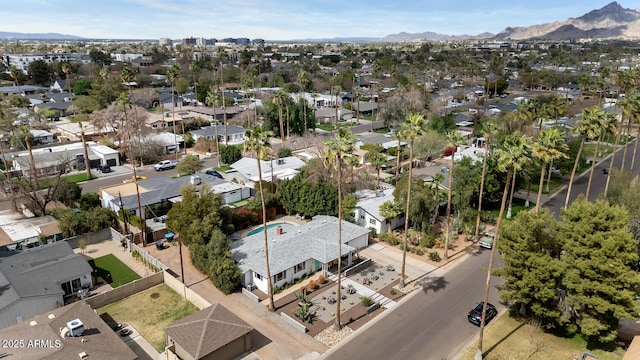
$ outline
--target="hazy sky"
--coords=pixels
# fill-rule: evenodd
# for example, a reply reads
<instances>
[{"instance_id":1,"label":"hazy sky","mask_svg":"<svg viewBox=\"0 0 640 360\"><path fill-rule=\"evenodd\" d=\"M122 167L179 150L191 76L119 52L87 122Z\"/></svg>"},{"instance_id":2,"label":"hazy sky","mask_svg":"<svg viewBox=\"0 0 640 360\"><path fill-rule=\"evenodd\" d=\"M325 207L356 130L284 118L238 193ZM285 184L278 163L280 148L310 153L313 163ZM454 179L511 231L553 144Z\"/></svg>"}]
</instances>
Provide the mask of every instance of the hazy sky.
<instances>
[{"instance_id":1,"label":"hazy sky","mask_svg":"<svg viewBox=\"0 0 640 360\"><path fill-rule=\"evenodd\" d=\"M508 26L524 26L562 20L572 17L578 17L591 10L605 6L609 0L363 0L101 0L21 0L17 1L4 1L0 9L0 31L31 33L55 32L91 38L146 39L196 37L212 38L235 37L260 38L268 40L345 37L380 37L401 32L415 33L429 31L451 35L469 34L473 35L485 32L497 33ZM639 0L624 0L617 2L628 9L640 7Z\"/></svg>"}]
</instances>

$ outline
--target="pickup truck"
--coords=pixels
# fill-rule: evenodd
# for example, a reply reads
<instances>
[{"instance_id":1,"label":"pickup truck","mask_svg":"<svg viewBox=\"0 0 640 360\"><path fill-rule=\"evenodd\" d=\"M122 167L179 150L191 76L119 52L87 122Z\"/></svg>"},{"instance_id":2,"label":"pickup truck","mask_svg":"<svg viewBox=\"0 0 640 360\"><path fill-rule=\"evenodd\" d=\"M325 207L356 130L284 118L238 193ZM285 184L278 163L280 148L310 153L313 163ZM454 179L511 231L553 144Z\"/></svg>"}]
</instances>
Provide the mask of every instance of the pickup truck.
<instances>
[{"instance_id":1,"label":"pickup truck","mask_svg":"<svg viewBox=\"0 0 640 360\"><path fill-rule=\"evenodd\" d=\"M160 171L167 170L175 168L178 162L173 160L164 160L154 165L155 172L156 171Z\"/></svg>"}]
</instances>

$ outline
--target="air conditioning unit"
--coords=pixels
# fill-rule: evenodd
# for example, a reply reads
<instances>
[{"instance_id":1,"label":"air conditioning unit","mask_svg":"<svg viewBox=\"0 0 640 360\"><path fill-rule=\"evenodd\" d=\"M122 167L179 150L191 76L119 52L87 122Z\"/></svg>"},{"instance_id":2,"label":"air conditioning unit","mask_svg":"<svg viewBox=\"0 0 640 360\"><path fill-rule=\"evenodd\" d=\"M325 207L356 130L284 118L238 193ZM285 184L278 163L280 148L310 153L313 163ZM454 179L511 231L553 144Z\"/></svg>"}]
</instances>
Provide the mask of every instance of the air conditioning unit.
<instances>
[{"instance_id":1,"label":"air conditioning unit","mask_svg":"<svg viewBox=\"0 0 640 360\"><path fill-rule=\"evenodd\" d=\"M84 326L81 320L79 319L74 319L74 320L67 322L67 328L69 331L69 335L73 337L81 336L83 334L84 330Z\"/></svg>"},{"instance_id":2,"label":"air conditioning unit","mask_svg":"<svg viewBox=\"0 0 640 360\"><path fill-rule=\"evenodd\" d=\"M253 291L257 289L256 285L252 283L251 283L247 285L247 289L250 291Z\"/></svg>"}]
</instances>

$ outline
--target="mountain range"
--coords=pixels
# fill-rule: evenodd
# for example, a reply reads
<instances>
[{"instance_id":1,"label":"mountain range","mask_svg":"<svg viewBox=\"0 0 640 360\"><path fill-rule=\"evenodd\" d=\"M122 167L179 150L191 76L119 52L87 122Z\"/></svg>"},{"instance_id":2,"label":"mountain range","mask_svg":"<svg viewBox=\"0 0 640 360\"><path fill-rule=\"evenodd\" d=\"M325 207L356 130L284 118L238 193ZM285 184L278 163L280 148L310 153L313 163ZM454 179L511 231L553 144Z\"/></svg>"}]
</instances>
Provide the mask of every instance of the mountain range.
<instances>
[{"instance_id":1,"label":"mountain range","mask_svg":"<svg viewBox=\"0 0 640 360\"><path fill-rule=\"evenodd\" d=\"M624 8L614 1L600 9L593 10L577 18L570 18L566 20L523 27L508 27L496 34L486 33L475 35L445 35L432 32L414 33L403 33L389 35L379 40L391 42L421 40L443 41L454 40L484 39L491 40L566 40L589 39L636 39L640 38L640 11Z\"/></svg>"},{"instance_id":2,"label":"mountain range","mask_svg":"<svg viewBox=\"0 0 640 360\"><path fill-rule=\"evenodd\" d=\"M442 41L469 40L567 40L594 39L640 39L640 11L624 8L615 1L599 9L591 11L577 18L570 18L566 20L523 27L508 27L496 34L488 33L473 35L449 35L432 32L391 34L381 38L347 37L327 39L305 39L301 41L364 42L368 41L401 42L419 40ZM79 36L55 33L34 33L0 32L0 39L31 40L87 40Z\"/></svg>"}]
</instances>

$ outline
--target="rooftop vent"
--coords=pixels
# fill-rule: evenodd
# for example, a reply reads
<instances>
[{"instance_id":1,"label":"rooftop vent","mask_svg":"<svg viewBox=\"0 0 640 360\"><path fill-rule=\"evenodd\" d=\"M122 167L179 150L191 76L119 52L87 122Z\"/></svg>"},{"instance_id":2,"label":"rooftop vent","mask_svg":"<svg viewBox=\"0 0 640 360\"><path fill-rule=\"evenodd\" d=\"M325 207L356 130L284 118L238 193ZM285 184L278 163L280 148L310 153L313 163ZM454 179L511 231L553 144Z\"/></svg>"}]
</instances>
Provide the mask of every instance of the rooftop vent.
<instances>
[{"instance_id":1,"label":"rooftop vent","mask_svg":"<svg viewBox=\"0 0 640 360\"><path fill-rule=\"evenodd\" d=\"M85 352L81 352L78 354L80 359L86 359L90 356Z\"/></svg>"},{"instance_id":2,"label":"rooftop vent","mask_svg":"<svg viewBox=\"0 0 640 360\"><path fill-rule=\"evenodd\" d=\"M36 326L38 323L34 320L35 321L32 321L28 324L31 326Z\"/></svg>"}]
</instances>

